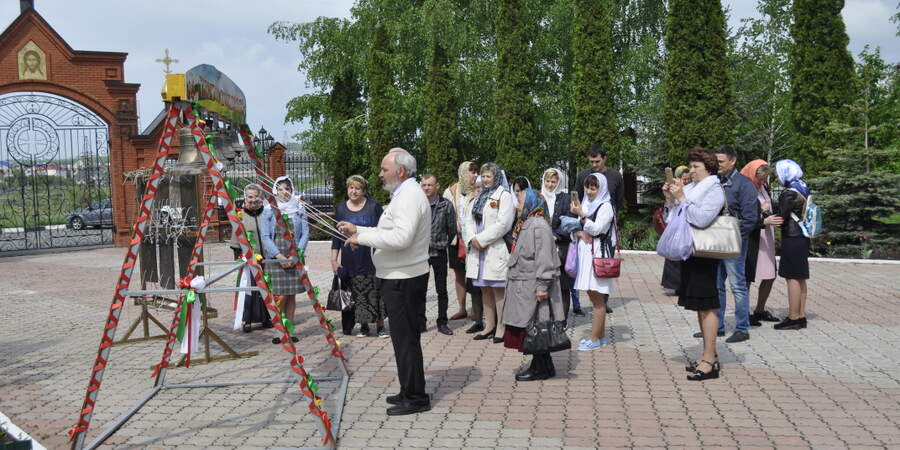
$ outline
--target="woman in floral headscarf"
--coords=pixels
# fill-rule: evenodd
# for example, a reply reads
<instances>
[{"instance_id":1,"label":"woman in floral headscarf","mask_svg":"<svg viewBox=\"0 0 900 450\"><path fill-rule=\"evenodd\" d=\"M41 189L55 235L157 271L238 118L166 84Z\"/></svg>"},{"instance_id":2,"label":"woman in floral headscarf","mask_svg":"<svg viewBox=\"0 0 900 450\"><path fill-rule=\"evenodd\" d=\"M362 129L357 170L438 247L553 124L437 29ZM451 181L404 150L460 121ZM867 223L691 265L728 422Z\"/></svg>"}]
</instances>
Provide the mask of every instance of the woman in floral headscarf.
<instances>
[{"instance_id":1,"label":"woman in floral headscarf","mask_svg":"<svg viewBox=\"0 0 900 450\"><path fill-rule=\"evenodd\" d=\"M515 209L512 196L502 170L495 163L486 163L481 168L482 190L466 208L462 234L465 243L467 243L466 276L473 280L473 285L481 288L486 332L475 336L475 340L492 339L494 343L503 342L503 326L498 320L503 309L509 251L504 238L511 230L515 216Z\"/></svg>"},{"instance_id":2,"label":"woman in floral headscarf","mask_svg":"<svg viewBox=\"0 0 900 450\"><path fill-rule=\"evenodd\" d=\"M806 281L809 277L809 239L804 236L797 219L803 218L807 198L811 192L804 181L802 168L794 160L786 159L776 162L776 173L779 181L785 189L780 196L776 212L783 220L781 227L781 258L778 275L786 279L788 288L789 315L773 327L780 330L795 330L807 327L805 308L807 293Z\"/></svg>"},{"instance_id":3,"label":"woman in floral headscarf","mask_svg":"<svg viewBox=\"0 0 900 450\"><path fill-rule=\"evenodd\" d=\"M752 326L761 326L762 321L779 322L770 312L764 309L776 276L775 241L774 228L781 225L783 220L773 213L771 201L768 191L769 175L769 165L765 160L758 159L750 162L741 170L741 174L752 181L757 191L757 199L760 205L761 217L758 228L749 235L747 259L745 265L748 286L755 281L759 281L758 297L756 307L749 320Z\"/></svg>"},{"instance_id":4,"label":"woman in floral headscarf","mask_svg":"<svg viewBox=\"0 0 900 450\"><path fill-rule=\"evenodd\" d=\"M540 321L549 320L551 307L554 320L562 321L564 315L559 280L559 262L553 232L545 217L546 204L542 195L533 189L528 188L517 193L518 198L517 217L512 236L512 253L509 260L507 276L507 284L503 322L506 326L504 340L505 347L522 351L525 334L525 327L537 308ZM549 353L534 355L530 365L515 376L517 381L526 381L545 379L556 375L552 359Z\"/></svg>"}]
</instances>

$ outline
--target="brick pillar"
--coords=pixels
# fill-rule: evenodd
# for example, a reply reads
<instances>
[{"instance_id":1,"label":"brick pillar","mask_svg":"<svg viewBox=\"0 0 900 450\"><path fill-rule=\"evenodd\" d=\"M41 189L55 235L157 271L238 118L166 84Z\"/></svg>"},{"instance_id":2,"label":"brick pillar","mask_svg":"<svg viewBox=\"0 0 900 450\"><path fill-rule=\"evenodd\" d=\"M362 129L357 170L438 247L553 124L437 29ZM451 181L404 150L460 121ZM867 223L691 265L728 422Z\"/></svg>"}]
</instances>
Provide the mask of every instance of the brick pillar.
<instances>
[{"instance_id":1,"label":"brick pillar","mask_svg":"<svg viewBox=\"0 0 900 450\"><path fill-rule=\"evenodd\" d=\"M267 163L269 175L272 179L276 179L281 176L285 176L285 152L286 148L280 143L274 143L272 149L267 159Z\"/></svg>"}]
</instances>

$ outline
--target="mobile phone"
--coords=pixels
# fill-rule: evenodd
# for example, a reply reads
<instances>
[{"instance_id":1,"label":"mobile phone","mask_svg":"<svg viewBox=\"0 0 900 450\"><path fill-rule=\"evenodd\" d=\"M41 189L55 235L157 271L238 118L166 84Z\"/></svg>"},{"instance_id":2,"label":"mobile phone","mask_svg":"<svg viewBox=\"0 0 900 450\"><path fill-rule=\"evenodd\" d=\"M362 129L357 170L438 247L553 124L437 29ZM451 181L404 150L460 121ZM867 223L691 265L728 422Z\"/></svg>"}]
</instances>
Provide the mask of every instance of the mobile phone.
<instances>
[{"instance_id":1,"label":"mobile phone","mask_svg":"<svg viewBox=\"0 0 900 450\"><path fill-rule=\"evenodd\" d=\"M667 167L665 168L665 172L666 184L670 184L674 183L674 177L673 172L671 167Z\"/></svg>"},{"instance_id":2,"label":"mobile phone","mask_svg":"<svg viewBox=\"0 0 900 450\"><path fill-rule=\"evenodd\" d=\"M570 197L573 201L578 202L579 200L577 191L573 191L570 191Z\"/></svg>"}]
</instances>

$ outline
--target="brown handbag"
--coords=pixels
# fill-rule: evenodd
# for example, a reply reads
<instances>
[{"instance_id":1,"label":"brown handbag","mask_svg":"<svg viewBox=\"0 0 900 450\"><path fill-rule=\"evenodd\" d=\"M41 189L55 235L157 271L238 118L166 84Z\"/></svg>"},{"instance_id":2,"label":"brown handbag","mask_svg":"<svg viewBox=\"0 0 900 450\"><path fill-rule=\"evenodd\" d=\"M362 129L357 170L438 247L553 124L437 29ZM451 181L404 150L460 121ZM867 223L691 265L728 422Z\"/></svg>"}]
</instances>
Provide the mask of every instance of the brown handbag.
<instances>
[{"instance_id":1,"label":"brown handbag","mask_svg":"<svg viewBox=\"0 0 900 450\"><path fill-rule=\"evenodd\" d=\"M612 246L611 242L612 238L610 233L608 232L605 239L601 240L601 255L607 255L603 257L593 257L592 263L594 275L599 278L618 278L620 275L620 270L622 258L616 256L612 250ZM620 256L618 231L614 215L610 229L616 233L616 253ZM594 243L592 240L592 257L594 253Z\"/></svg>"}]
</instances>

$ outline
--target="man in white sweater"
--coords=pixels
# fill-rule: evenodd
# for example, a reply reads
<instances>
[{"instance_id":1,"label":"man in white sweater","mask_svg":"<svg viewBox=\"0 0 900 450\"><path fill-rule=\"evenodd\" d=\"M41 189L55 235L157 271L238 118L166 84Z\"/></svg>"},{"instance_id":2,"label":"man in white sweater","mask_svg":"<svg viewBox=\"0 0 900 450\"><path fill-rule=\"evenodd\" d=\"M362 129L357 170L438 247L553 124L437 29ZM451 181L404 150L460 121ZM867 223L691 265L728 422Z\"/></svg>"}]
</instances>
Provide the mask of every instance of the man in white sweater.
<instances>
[{"instance_id":1,"label":"man in white sweater","mask_svg":"<svg viewBox=\"0 0 900 450\"><path fill-rule=\"evenodd\" d=\"M413 177L416 171L416 160L404 149L394 148L382 159L379 177L383 181L384 189L391 193L391 199L380 218L377 227L359 227L347 222L338 223L338 229L349 238L345 245L363 245L373 248L372 258L380 284L380 291L388 313L390 333L395 355L401 389L399 394L387 397L387 402L393 406L387 409L387 415L406 415L430 410L430 398L425 391L424 368L420 337L426 323L425 310L429 263L429 246L431 239L431 225L430 204Z\"/></svg>"}]
</instances>

